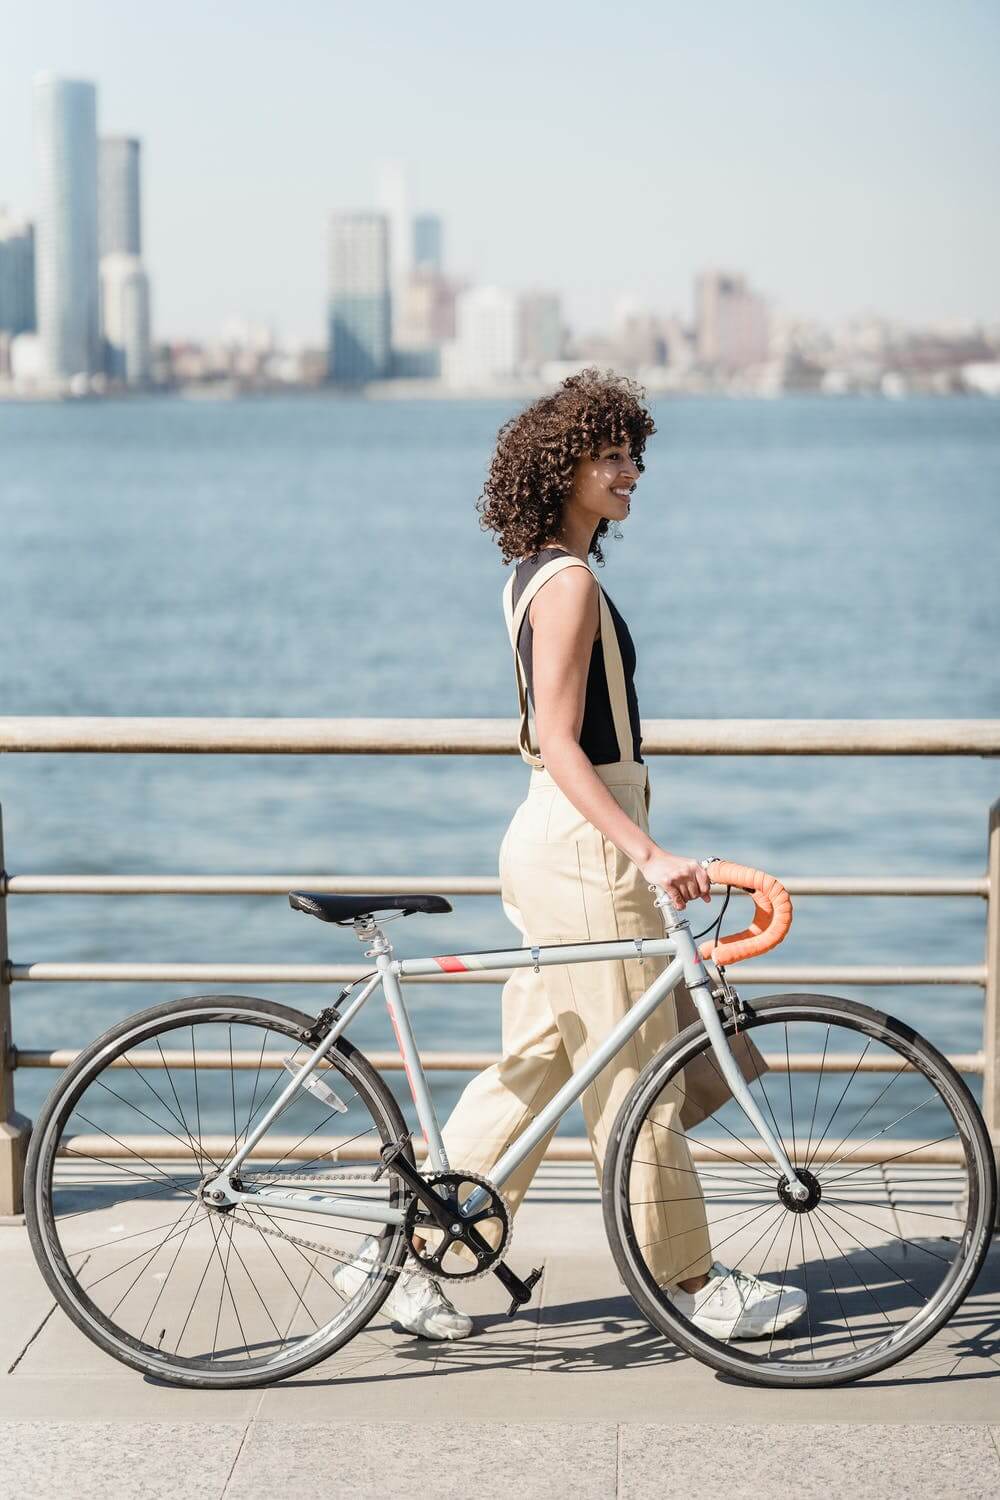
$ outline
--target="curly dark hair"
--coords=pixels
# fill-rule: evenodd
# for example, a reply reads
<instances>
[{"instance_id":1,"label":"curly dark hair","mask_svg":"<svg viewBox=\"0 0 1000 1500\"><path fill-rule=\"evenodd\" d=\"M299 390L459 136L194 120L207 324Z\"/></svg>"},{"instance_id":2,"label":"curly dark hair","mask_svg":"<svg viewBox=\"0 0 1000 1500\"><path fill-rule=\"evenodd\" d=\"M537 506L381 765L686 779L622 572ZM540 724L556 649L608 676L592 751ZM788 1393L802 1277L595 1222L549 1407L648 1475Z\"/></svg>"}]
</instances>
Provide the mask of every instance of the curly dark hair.
<instances>
[{"instance_id":1,"label":"curly dark hair","mask_svg":"<svg viewBox=\"0 0 1000 1500\"><path fill-rule=\"evenodd\" d=\"M477 503L482 529L494 533L505 563L534 554L558 532L563 505L571 490L575 467L581 456L597 457L602 447L612 442L627 446L640 473L645 469L642 456L647 438L657 430L644 401L645 390L627 377L590 367L564 380L555 392L539 399L501 426L487 481ZM597 526L588 551L600 565L604 559L600 543L610 527L606 518Z\"/></svg>"}]
</instances>

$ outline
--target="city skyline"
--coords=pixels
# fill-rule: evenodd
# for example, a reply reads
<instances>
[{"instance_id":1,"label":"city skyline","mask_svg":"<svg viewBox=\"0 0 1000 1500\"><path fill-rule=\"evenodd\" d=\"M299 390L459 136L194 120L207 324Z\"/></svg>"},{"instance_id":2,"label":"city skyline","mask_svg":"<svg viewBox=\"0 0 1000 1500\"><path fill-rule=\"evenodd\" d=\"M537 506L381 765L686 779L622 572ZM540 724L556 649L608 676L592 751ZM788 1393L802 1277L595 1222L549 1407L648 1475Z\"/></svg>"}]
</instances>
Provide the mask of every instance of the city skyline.
<instances>
[{"instance_id":1,"label":"city skyline","mask_svg":"<svg viewBox=\"0 0 1000 1500\"><path fill-rule=\"evenodd\" d=\"M396 4L381 52L372 23L350 10L335 16L304 0L289 19L254 3L197 12L182 0L167 19L109 4L47 1L10 25L0 69L0 199L17 219L38 217L37 183L32 178L30 77L42 67L98 83L101 132L124 127L143 141L150 275L156 286L158 338L211 337L234 315L273 325L284 340L324 343L328 225L333 212L379 206L378 165L395 157L410 169L411 215L432 212L444 220L450 273L516 289L548 287L562 295L568 324L582 332L609 325L621 297L664 315L691 316L693 277L706 266L738 266L771 301L797 316L833 321L873 311L909 323L1000 318L994 266L1000 258L1000 210L986 189L1000 131L987 94L1000 19L967 2L903 28L897 5L871 15L852 3L826 18L771 3L755 10L753 27L739 6L714 7L712 24L684 8L636 6L626 42L603 36L594 7L575 7L573 28L515 4L485 50L486 21L444 5L420 20Z\"/></svg>"}]
</instances>

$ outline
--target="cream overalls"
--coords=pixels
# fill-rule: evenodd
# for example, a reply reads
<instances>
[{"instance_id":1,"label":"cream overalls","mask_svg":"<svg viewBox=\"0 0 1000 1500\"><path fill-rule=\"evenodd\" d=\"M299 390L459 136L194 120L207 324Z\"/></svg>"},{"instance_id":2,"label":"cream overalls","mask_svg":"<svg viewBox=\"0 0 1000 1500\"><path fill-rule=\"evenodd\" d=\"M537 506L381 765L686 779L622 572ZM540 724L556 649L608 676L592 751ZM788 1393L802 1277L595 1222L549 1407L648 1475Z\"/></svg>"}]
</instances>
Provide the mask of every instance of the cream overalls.
<instances>
[{"instance_id":1,"label":"cream overalls","mask_svg":"<svg viewBox=\"0 0 1000 1500\"><path fill-rule=\"evenodd\" d=\"M520 750L532 770L527 796L516 810L502 842L499 860L502 905L525 946L660 935L663 921L639 869L576 810L555 783L532 748L526 677L517 644L521 623L537 589L563 567L587 565L569 556L551 560L530 579L514 608L512 574L504 593L504 609L514 654L520 711ZM515 970L502 992L502 1059L469 1082L442 1133L451 1168L466 1168L487 1175L500 1155L614 1027L669 960L662 957ZM660 1100L656 1116L666 1129L646 1127L636 1155L649 1165L633 1166L630 1196L640 1244L657 1280L664 1286L708 1271L712 1260L703 1202L686 1140L679 1132L686 1098L676 1091ZM610 1129L621 1104L646 1061L669 1042L679 1029L674 991L584 1092L582 1105L599 1180ZM617 741L630 757L634 754L620 646L607 601L600 589L600 639ZM640 828L648 829L649 784L646 766L632 758L593 767L621 807ZM551 1132L502 1189L516 1211L551 1138ZM696 1107L688 1123L710 1112Z\"/></svg>"}]
</instances>

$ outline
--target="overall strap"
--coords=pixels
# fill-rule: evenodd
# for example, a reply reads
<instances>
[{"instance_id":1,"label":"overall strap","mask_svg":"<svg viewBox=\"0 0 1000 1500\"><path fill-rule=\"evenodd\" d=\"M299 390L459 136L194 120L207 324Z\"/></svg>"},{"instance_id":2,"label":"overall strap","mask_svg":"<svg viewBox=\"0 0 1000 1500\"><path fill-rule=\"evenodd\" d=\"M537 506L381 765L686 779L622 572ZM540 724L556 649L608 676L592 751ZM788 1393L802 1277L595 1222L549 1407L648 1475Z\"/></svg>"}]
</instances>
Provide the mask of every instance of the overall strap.
<instances>
[{"instance_id":1,"label":"overall strap","mask_svg":"<svg viewBox=\"0 0 1000 1500\"><path fill-rule=\"evenodd\" d=\"M520 714L519 747L522 758L533 767L543 769L543 763L532 743L526 676L518 648L520 629L532 599L544 582L566 567L584 567L593 572L581 559L567 556L554 559L538 570L519 597L516 608L513 604L514 572L509 578L503 593L504 612L513 651ZM623 663L616 628L603 590L599 584L600 637L612 716L621 760L635 760L635 752L628 709Z\"/></svg>"}]
</instances>

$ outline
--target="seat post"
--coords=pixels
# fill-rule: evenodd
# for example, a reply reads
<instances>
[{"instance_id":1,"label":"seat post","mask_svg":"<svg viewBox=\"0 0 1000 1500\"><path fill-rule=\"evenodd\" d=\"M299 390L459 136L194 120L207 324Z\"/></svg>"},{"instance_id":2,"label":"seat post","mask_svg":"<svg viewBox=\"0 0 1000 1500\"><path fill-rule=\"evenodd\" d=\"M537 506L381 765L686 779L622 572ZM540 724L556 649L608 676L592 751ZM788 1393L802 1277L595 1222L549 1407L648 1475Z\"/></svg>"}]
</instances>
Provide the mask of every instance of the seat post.
<instances>
[{"instance_id":1,"label":"seat post","mask_svg":"<svg viewBox=\"0 0 1000 1500\"><path fill-rule=\"evenodd\" d=\"M370 915L355 917L352 924L358 941L362 943L370 943L371 947L366 950L366 956L377 957L392 954L392 944L383 931Z\"/></svg>"}]
</instances>

